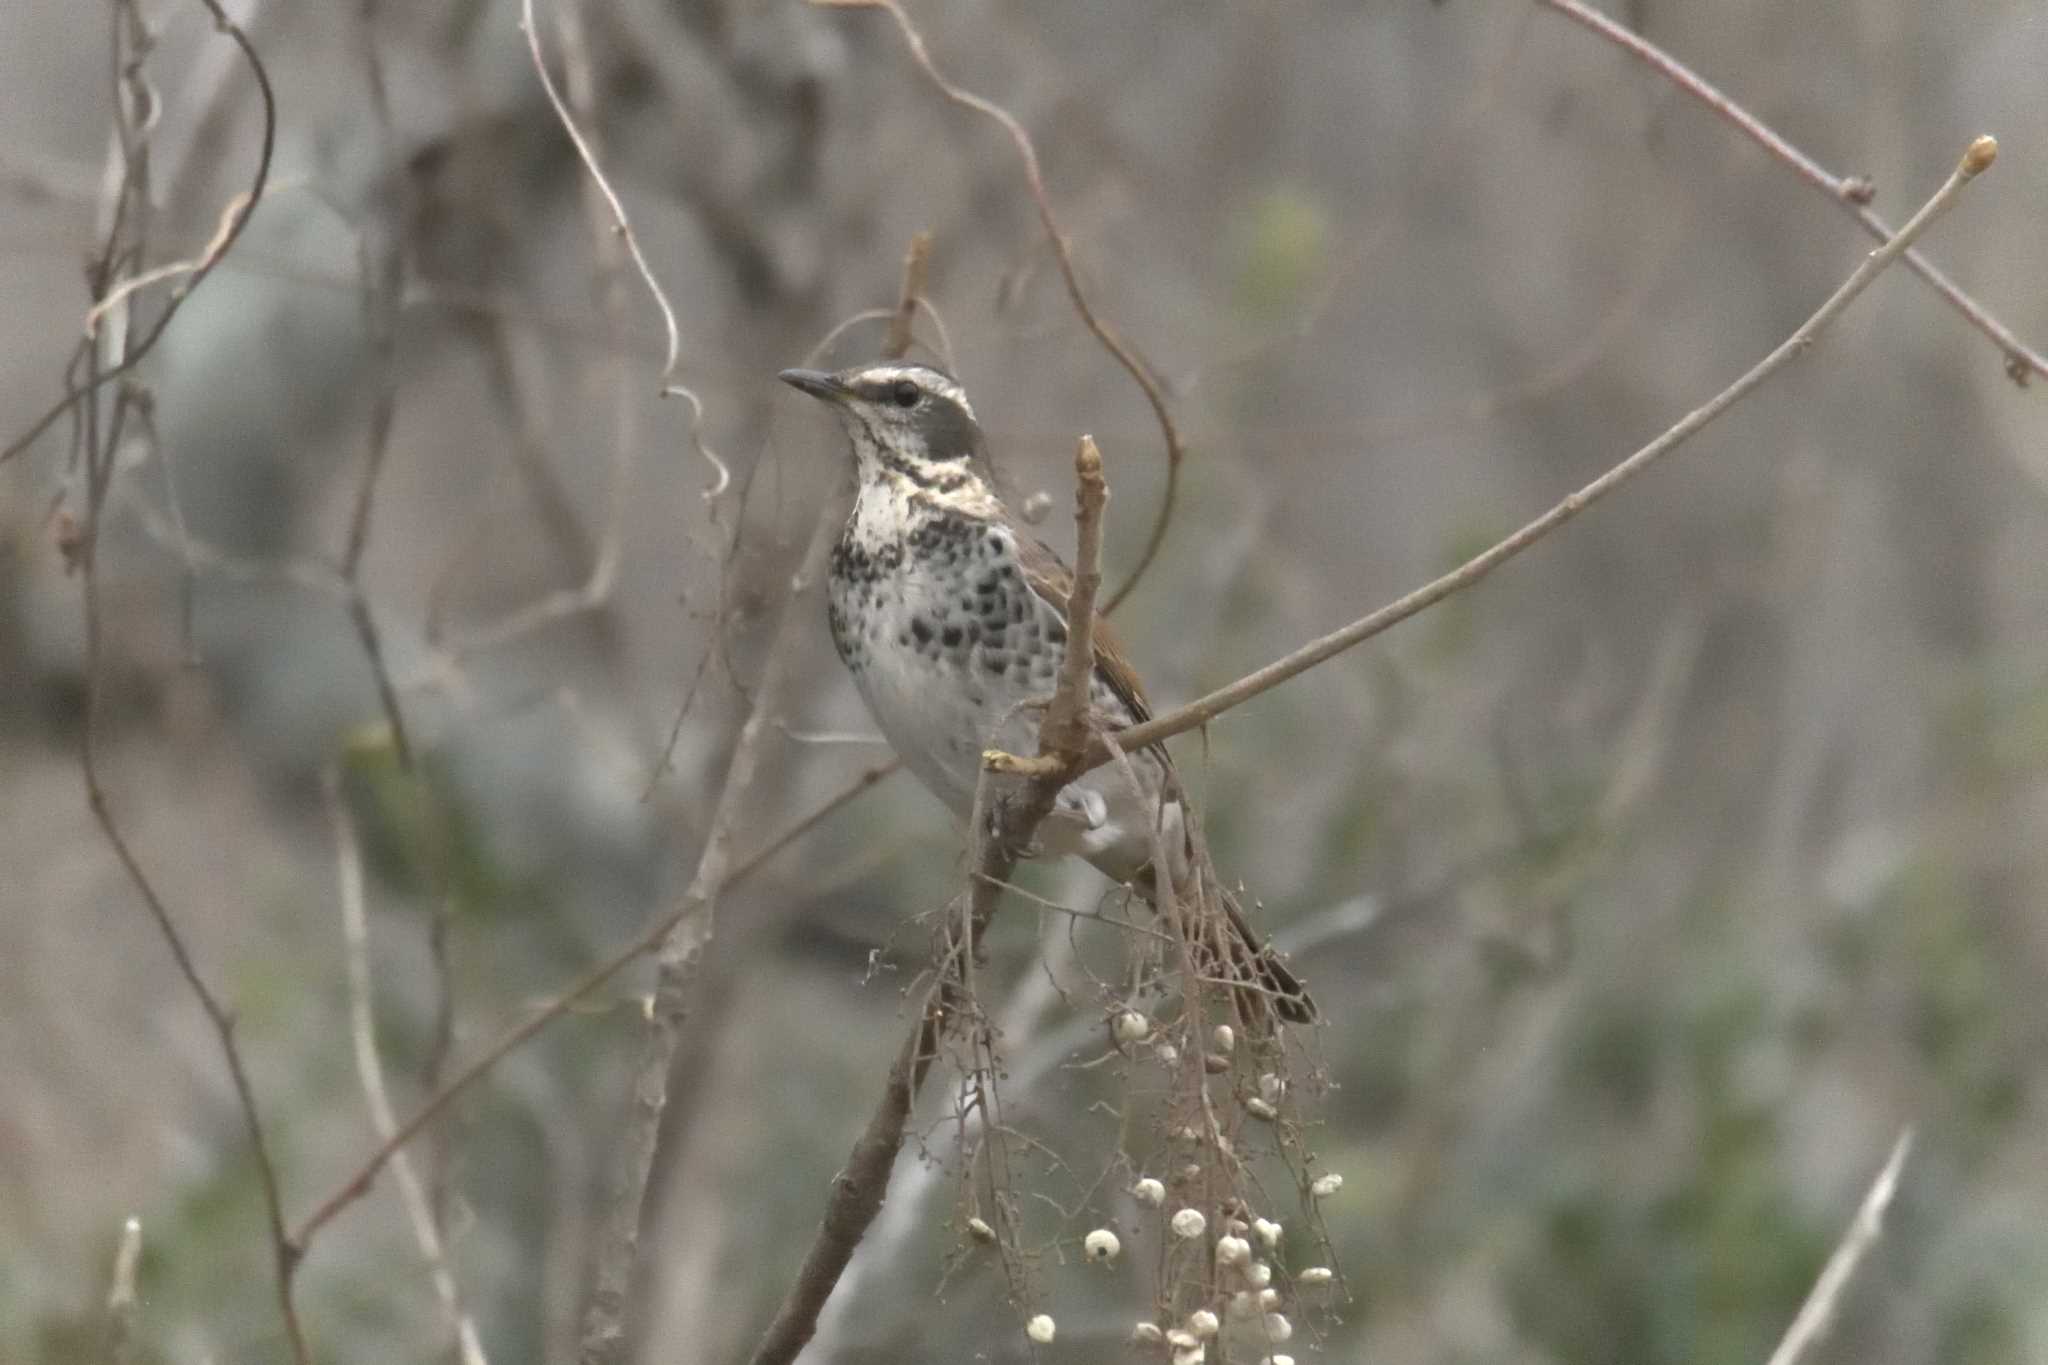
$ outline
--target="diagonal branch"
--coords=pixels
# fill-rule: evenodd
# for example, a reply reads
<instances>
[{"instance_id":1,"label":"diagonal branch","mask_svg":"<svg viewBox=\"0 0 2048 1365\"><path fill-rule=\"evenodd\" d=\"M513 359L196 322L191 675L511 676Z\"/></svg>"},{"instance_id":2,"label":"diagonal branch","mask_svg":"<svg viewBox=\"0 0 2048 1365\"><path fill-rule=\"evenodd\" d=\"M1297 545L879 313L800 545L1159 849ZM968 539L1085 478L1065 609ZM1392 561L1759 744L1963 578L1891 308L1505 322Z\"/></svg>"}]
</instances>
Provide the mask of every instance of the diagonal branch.
<instances>
[{"instance_id":1,"label":"diagonal branch","mask_svg":"<svg viewBox=\"0 0 2048 1365\"><path fill-rule=\"evenodd\" d=\"M388 1140L397 1128L375 1033L363 869L358 835L335 769L323 775L323 794L336 841L338 887L346 950L350 1030L358 1073L373 1125L380 1138ZM394 1173L406 1214L463 1365L488 1365L475 1322L462 1304L433 1206L423 1183L404 1152L393 1154Z\"/></svg>"},{"instance_id":2,"label":"diagonal branch","mask_svg":"<svg viewBox=\"0 0 2048 1365\"><path fill-rule=\"evenodd\" d=\"M1808 183L1842 205L1872 237L1883 243L1894 236L1892 229L1868 207L1875 190L1867 179L1835 176L1705 79L1641 35L1578 0L1538 0L1543 4L1595 33L1657 71L1756 142ZM2031 374L2048 378L2048 358L2029 346L1917 250L1906 250L1903 262L1944 297L1973 326L1997 344L2006 356L2008 376L2023 387Z\"/></svg>"},{"instance_id":3,"label":"diagonal branch","mask_svg":"<svg viewBox=\"0 0 2048 1365\"><path fill-rule=\"evenodd\" d=\"M1884 246L1868 254L1841 286L1793 333L1732 384L1648 444L1517 531L1450 572L1375 611L1206 696L1117 733L1117 745L1126 750L1154 744L1197 727L1473 585L1671 453L1813 344L1838 316L1948 208L1972 179L1990 166L1998 150L1994 138L1977 137L1945 183ZM1098 766L1110 757L1099 744L1088 752L1086 766Z\"/></svg>"},{"instance_id":4,"label":"diagonal branch","mask_svg":"<svg viewBox=\"0 0 2048 1365\"><path fill-rule=\"evenodd\" d=\"M1901 1132L1878 1176L1870 1187L1848 1230L1829 1258L1802 1307L1771 1356L1767 1365L1797 1365L1828 1332L1841 1296L1867 1253L1881 1236L1883 1219L1894 1197L1900 1174L1913 1142L1913 1132L1910 1127Z\"/></svg>"}]
</instances>

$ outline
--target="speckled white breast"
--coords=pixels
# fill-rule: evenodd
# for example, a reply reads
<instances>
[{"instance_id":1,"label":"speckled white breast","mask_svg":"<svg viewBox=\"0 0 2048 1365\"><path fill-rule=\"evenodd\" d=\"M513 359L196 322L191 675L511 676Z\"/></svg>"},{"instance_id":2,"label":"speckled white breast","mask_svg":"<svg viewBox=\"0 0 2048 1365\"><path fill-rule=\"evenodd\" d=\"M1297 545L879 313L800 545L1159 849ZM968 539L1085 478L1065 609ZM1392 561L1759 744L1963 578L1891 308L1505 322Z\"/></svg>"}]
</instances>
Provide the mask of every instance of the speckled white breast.
<instances>
[{"instance_id":1,"label":"speckled white breast","mask_svg":"<svg viewBox=\"0 0 2048 1365\"><path fill-rule=\"evenodd\" d=\"M931 505L886 484L867 484L833 554L828 613L835 645L885 737L924 784L962 819L971 811L983 749L994 746L1022 753L1035 752L1040 710L1023 704L1051 696L1067 635L1060 614L1026 585L1009 527ZM1138 787L1118 768L1099 769L1068 788L1039 837L1049 852L1077 852L1120 881L1133 876L1149 859L1164 771L1154 757L1139 754L1132 759ZM1090 703L1120 725L1133 719L1124 703L1099 678ZM1168 848L1180 846L1178 806L1167 811Z\"/></svg>"}]
</instances>

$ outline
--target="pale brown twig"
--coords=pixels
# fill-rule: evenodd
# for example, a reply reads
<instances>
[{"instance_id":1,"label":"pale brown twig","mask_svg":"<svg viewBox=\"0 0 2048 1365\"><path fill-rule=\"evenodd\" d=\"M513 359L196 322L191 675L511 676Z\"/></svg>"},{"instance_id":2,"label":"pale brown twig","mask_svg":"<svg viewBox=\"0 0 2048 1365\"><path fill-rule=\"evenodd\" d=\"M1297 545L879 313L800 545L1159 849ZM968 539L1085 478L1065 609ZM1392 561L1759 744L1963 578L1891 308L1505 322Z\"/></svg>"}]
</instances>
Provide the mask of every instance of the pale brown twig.
<instances>
[{"instance_id":1,"label":"pale brown twig","mask_svg":"<svg viewBox=\"0 0 2048 1365\"><path fill-rule=\"evenodd\" d=\"M932 237L929 231L919 231L913 235L903 263L903 282L898 305L890 319L883 350L885 358L899 359L908 354L914 339L913 327L922 297L932 243Z\"/></svg>"},{"instance_id":2,"label":"pale brown twig","mask_svg":"<svg viewBox=\"0 0 2048 1365\"><path fill-rule=\"evenodd\" d=\"M257 84L262 106L262 132L255 173L246 195L246 207L223 239L172 292L166 306L140 340L123 346L120 358L112 367L96 368L85 386L68 386L66 393L24 432L0 452L1 464L29 447L58 420L96 395L106 384L132 371L154 348L185 301L199 287L242 236L255 206L262 202L274 156L278 109L268 73L245 31L230 18L217 0L198 0L214 18L216 28L236 45Z\"/></svg>"},{"instance_id":3,"label":"pale brown twig","mask_svg":"<svg viewBox=\"0 0 2048 1365\"><path fill-rule=\"evenodd\" d=\"M1040 750L1047 754L1078 753L1085 750L1089 736L1088 708L1095 663L1094 631L1096 619L1095 600L1101 582L1100 563L1103 518L1108 496L1100 453L1091 435L1080 436L1075 453L1077 549L1072 583L1067 602L1068 638L1055 691L1040 727Z\"/></svg>"},{"instance_id":4,"label":"pale brown twig","mask_svg":"<svg viewBox=\"0 0 2048 1365\"><path fill-rule=\"evenodd\" d=\"M363 870L356 828L340 788L339 773L330 769L323 777L323 794L336 845L338 898L342 915L351 1038L357 1071L373 1127L380 1139L389 1141L397 1126L384 1076L375 1031ZM462 1304L430 1197L405 1152L399 1151L392 1156L393 1173L405 1211L463 1365L488 1365L474 1321Z\"/></svg>"},{"instance_id":5,"label":"pale brown twig","mask_svg":"<svg viewBox=\"0 0 2048 1365\"><path fill-rule=\"evenodd\" d=\"M534 0L521 0L521 28L527 39L532 62L545 95L593 182L602 194L634 264L656 304L663 321L666 350L658 390L663 397L678 396L689 398L694 413L691 434L694 449L713 466L714 484L703 493L708 502L720 496L731 486L730 468L699 437L703 405L688 387L671 382L680 360L680 332L674 308L650 266L621 199L604 172L592 147L549 74L534 18Z\"/></svg>"},{"instance_id":6,"label":"pale brown twig","mask_svg":"<svg viewBox=\"0 0 2048 1365\"><path fill-rule=\"evenodd\" d=\"M1101 611L1108 615L1131 593L1155 558L1169 529L1175 505L1184 446L1161 385L1113 326L1098 315L1082 287L1072 255L1072 242L1053 211L1034 142L1016 117L999 104L953 83L936 66L923 36L897 0L811 0L815 4L831 7L885 9L895 21L915 62L948 101L990 117L1006 131L1020 158L1029 190L1061 274L1070 301L1082 323L1142 391L1162 433L1167 465L1160 509L1132 571L1108 599Z\"/></svg>"},{"instance_id":7,"label":"pale brown twig","mask_svg":"<svg viewBox=\"0 0 2048 1365\"><path fill-rule=\"evenodd\" d=\"M1981 136L1972 144L1950 177L1886 245L1868 254L1846 280L1796 331L1732 384L1648 444L1517 531L1450 572L1371 613L1212 693L1117 734L1118 743L1126 749L1148 746L1194 728L1469 587L1659 461L1757 387L1791 359L1809 349L1825 329L1954 202L1964 186L1991 163L1997 151L1994 139ZM1107 760L1107 754L1097 749L1087 755L1090 767Z\"/></svg>"},{"instance_id":8,"label":"pale brown twig","mask_svg":"<svg viewBox=\"0 0 2048 1365\"><path fill-rule=\"evenodd\" d=\"M1637 33L1578 0L1538 0L1543 4L1595 33L1656 70L1756 142L1810 185L1843 206L1872 237L1883 243L1895 237L1891 227L1868 208L1875 188L1864 178L1835 176L1690 68ZM2048 378L2048 358L2029 346L1917 250L1904 252L1905 264L1942 295L1973 327L1997 344L2005 355L2008 375L2023 387L2031 374Z\"/></svg>"},{"instance_id":9,"label":"pale brown twig","mask_svg":"<svg viewBox=\"0 0 2048 1365\"><path fill-rule=\"evenodd\" d=\"M1768 1365L1797 1365L1828 1333L1841 1296L1865 1256L1881 1236L1883 1219L1895 1195L1900 1174L1913 1142L1913 1130L1909 1127L1899 1134L1884 1165L1867 1192L1852 1223L1829 1258L1805 1302L1768 1361Z\"/></svg>"},{"instance_id":10,"label":"pale brown twig","mask_svg":"<svg viewBox=\"0 0 2048 1365\"><path fill-rule=\"evenodd\" d=\"M638 419L639 388L629 358L631 347L626 314L627 262L619 243L630 238L630 228L613 215L615 202L601 176L585 184L585 213L599 278L600 307L608 325L617 381L613 426L613 444L605 520L583 581L524 603L483 624L461 630L447 646L445 664L504 645L561 620L600 609L612 599L623 557L624 529L641 442ZM596 83L579 14L571 4L554 10L557 37L562 45L566 104L585 124L595 124ZM528 419L503 340L495 340L492 352L500 390L520 424L514 451L533 450L525 459L537 465L543 458L539 436ZM430 602L427 633L431 645L441 637L438 591L459 562L460 554L449 562ZM702 406L688 393L693 409L690 437L716 468L724 465L701 441ZM600 150L596 133L579 133L574 123L566 125L593 167ZM583 551L581 534L561 538L572 555ZM487 520L481 516L474 536L482 540ZM722 481L707 496L723 491Z\"/></svg>"},{"instance_id":11,"label":"pale brown twig","mask_svg":"<svg viewBox=\"0 0 2048 1365\"><path fill-rule=\"evenodd\" d=\"M594 152L549 73L535 20L533 0L521 0L520 29L527 39L531 60L542 88L559 122L608 206L619 233L663 320L666 349L660 380L665 383L676 369L680 354L680 333L675 311L646 258L623 203L603 171Z\"/></svg>"}]
</instances>

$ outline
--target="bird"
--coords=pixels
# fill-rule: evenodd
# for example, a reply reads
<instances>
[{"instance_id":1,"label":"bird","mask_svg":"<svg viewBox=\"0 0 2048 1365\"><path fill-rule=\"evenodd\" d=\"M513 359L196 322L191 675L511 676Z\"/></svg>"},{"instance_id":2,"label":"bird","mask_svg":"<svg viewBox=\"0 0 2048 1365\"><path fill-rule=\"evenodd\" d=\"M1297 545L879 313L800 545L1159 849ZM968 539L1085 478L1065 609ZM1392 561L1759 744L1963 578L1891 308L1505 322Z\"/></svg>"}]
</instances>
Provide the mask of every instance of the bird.
<instances>
[{"instance_id":1,"label":"bird","mask_svg":"<svg viewBox=\"0 0 2048 1365\"><path fill-rule=\"evenodd\" d=\"M960 382L926 364L884 361L831 372L805 368L782 370L780 380L828 405L849 437L857 495L830 557L827 618L836 650L884 736L910 771L959 818L970 819L986 749L1034 753L1040 703L1051 698L1065 652L1071 571L1002 501L991 476L984 433ZM1171 880L1181 886L1198 856L1187 818L1187 795L1164 746L1129 753L1128 764L1099 767L1063 787L1036 835L1036 853L1079 856L1159 909L1153 850L1164 847ZM1246 1021L1312 1022L1317 1010L1301 982L1250 925L1238 900L1219 884L1222 921L1209 936L1194 934L1197 970L1225 973ZM1112 730L1143 722L1152 714L1146 693L1113 629L1099 615L1092 625L1095 662L1087 703L1095 720Z\"/></svg>"}]
</instances>

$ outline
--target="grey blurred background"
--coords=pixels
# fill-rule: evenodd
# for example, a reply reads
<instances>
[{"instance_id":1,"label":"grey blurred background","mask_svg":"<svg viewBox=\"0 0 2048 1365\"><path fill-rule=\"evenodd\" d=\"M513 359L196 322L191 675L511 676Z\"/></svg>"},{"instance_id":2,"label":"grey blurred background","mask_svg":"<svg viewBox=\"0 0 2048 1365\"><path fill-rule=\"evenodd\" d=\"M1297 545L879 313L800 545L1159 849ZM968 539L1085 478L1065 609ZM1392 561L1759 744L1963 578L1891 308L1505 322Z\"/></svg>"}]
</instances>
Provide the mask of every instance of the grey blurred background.
<instances>
[{"instance_id":1,"label":"grey blurred background","mask_svg":"<svg viewBox=\"0 0 2048 1365\"><path fill-rule=\"evenodd\" d=\"M891 303L909 235L935 234L930 291L1009 480L1064 507L1073 437L1093 431L1110 461L1112 576L1131 565L1160 497L1160 442L1137 391L1076 324L1000 131L938 99L881 13L615 0L582 11L604 155L681 318L682 366L736 485L712 502L682 404L655 399L660 326L636 282L609 318L582 180L505 4L385 5L368 30L391 94L389 137L372 114L361 7L239 3L279 89L278 187L146 368L163 440L124 471L104 535L111 802L218 989L234 1007L294 1218L328 1193L373 1144L348 1045L335 853L319 782L333 770L367 840L379 1024L399 1106L682 891L805 530L841 472L837 433L772 379L847 313ZM1852 1293L1826 1359L1952 1364L2048 1359L2048 401L1916 278L1894 271L1809 355L1656 472L1470 594L1182 740L1222 867L1260 897L1329 1015L1316 1043L1335 1085L1311 1145L1348 1183L1326 1212L1355 1298L1314 1320L1297 1358L1728 1365L1766 1357L1902 1125L1920 1132L1888 1236ZM1401 592L1526 519L1697 405L1790 331L1870 246L1838 208L1652 73L1534 4L1386 0L1294 6L971 2L917 7L942 67L1029 126L1094 300L1169 381L1192 448L1166 550L1117 619L1161 699L1190 698ZM83 688L79 599L48 518L66 488L62 439L0 468L0 1359L99 1359L107 1275L123 1219L143 1220L142 1358L234 1362L282 1359L256 1185L216 1043L85 809L77 761ZM903 1029L900 992L959 873L957 838L935 803L893 778L772 863L722 905L658 1167L641 1358L727 1362L749 1346L788 1279ZM2026 339L2048 345L2048 18L2033 0L1632 2L1622 14L1902 219L1981 131L2004 152L1926 249ZM443 1202L456 1270L497 1363L565 1357L638 1030L634 977L503 1063L420 1148ZM106 10L73 0L0 6L0 409L9 438L49 401L79 324L108 132ZM942 1172L829 1312L814 1360L1022 1358L1001 1275L960 1248ZM257 123L248 77L195 4L155 3L161 255L196 251L249 173ZM299 1278L317 1356L328 1362L446 1359L435 1303L387 1181L322 1236ZM420 762L408 777L374 739L377 694L342 602L259 569L339 555L375 400L357 253L396 236L404 267L396 418L363 573ZM1120 1211L1080 1197L1116 1142L1082 1072L1101 1035L1032 983L1066 926L1015 910L993 971L1018 989L1019 1123L1073 1163L1028 1178L1097 1222ZM743 827L756 843L881 757L817 614ZM1138 1267L1082 1267L1068 1245L1034 1272L1062 1335L1044 1359L1112 1360L1146 1300ZM601 608L451 654L519 604L582 584L611 536L619 574ZM1093 874L1045 869L1040 891L1090 904ZM165 537L169 470L195 552ZM870 325L832 353L850 363L880 346ZM442 1026L434 942L454 991Z\"/></svg>"}]
</instances>

